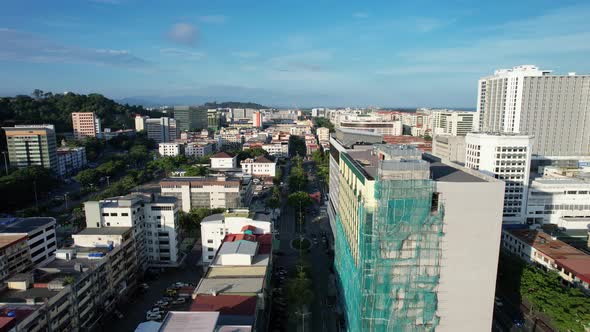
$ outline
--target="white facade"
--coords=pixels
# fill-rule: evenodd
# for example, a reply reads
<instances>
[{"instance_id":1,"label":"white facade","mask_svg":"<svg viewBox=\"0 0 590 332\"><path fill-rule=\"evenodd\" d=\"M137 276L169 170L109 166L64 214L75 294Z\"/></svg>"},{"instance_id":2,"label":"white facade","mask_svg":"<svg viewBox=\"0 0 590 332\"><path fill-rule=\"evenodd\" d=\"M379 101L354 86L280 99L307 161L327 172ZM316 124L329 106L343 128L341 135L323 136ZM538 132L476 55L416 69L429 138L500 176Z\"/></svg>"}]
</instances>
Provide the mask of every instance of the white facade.
<instances>
[{"instance_id":1,"label":"white facade","mask_svg":"<svg viewBox=\"0 0 590 332\"><path fill-rule=\"evenodd\" d=\"M263 149L269 153L269 155L279 157L288 157L289 148L288 146L288 142L283 142L281 143L274 143L264 144L262 145L262 149Z\"/></svg>"},{"instance_id":2,"label":"white facade","mask_svg":"<svg viewBox=\"0 0 590 332\"><path fill-rule=\"evenodd\" d=\"M31 218L24 218L6 221L2 220L3 224L0 230L0 236L5 235L23 235L27 236L27 241L33 265L38 265L53 259L53 254L56 250L56 219L49 217L35 217Z\"/></svg>"},{"instance_id":3,"label":"white facade","mask_svg":"<svg viewBox=\"0 0 590 332\"><path fill-rule=\"evenodd\" d=\"M165 179L160 182L162 196L163 195L176 197L179 201L184 212L190 212L191 209L203 207L206 208L238 208L244 206L248 206L252 197L252 189L250 183L243 185L240 179L227 179L224 177L182 177L178 178L169 178Z\"/></svg>"},{"instance_id":4,"label":"white facade","mask_svg":"<svg viewBox=\"0 0 590 332\"><path fill-rule=\"evenodd\" d=\"M566 75L550 75L551 71L541 70L531 65L523 65L508 69L499 69L491 76L481 78L478 83L477 126L476 130L483 131L493 131L533 135L535 139L532 152L536 155L557 156L588 155L590 151L590 133L585 126L590 120L590 112L588 112L587 101L590 96L590 75L577 75L573 73Z\"/></svg>"},{"instance_id":5,"label":"white facade","mask_svg":"<svg viewBox=\"0 0 590 332\"><path fill-rule=\"evenodd\" d=\"M138 132L146 129L146 120L150 118L147 116L136 115L135 120L135 131L137 131Z\"/></svg>"},{"instance_id":6,"label":"white facade","mask_svg":"<svg viewBox=\"0 0 590 332\"><path fill-rule=\"evenodd\" d=\"M202 157L206 155L211 154L214 150L214 144L210 143L204 143L190 142L186 144L185 148L185 152L184 152L186 156Z\"/></svg>"},{"instance_id":7,"label":"white facade","mask_svg":"<svg viewBox=\"0 0 590 332\"><path fill-rule=\"evenodd\" d=\"M329 130L328 128L320 127L319 129L318 127L316 131L318 139L320 142L325 141L329 141Z\"/></svg>"},{"instance_id":8,"label":"white facade","mask_svg":"<svg viewBox=\"0 0 590 332\"><path fill-rule=\"evenodd\" d=\"M84 204L87 223L87 228L129 227L133 228L133 235L138 244L138 262L144 269L147 265L156 266L175 266L179 257L178 246L178 216L179 206L176 199L172 197L157 197L146 194L132 194L127 196L111 198L99 201L89 201Z\"/></svg>"},{"instance_id":9,"label":"white facade","mask_svg":"<svg viewBox=\"0 0 590 332\"><path fill-rule=\"evenodd\" d=\"M274 177L276 174L276 163L271 161L264 157L260 157L256 159L248 158L241 162L242 170L244 174L250 174L254 176L261 177Z\"/></svg>"},{"instance_id":10,"label":"white facade","mask_svg":"<svg viewBox=\"0 0 590 332\"><path fill-rule=\"evenodd\" d=\"M435 110L431 112L433 135L446 134L456 136L464 136L468 133L473 131L474 125L474 119L477 113L473 112L449 111L446 110L442 111Z\"/></svg>"},{"instance_id":11,"label":"white facade","mask_svg":"<svg viewBox=\"0 0 590 332\"><path fill-rule=\"evenodd\" d=\"M465 142L466 147L465 166L485 173L505 182L504 213L504 223L524 223L526 216L526 206L530 173L531 152L533 141L532 137L523 135L484 133L468 133Z\"/></svg>"},{"instance_id":12,"label":"white facade","mask_svg":"<svg viewBox=\"0 0 590 332\"><path fill-rule=\"evenodd\" d=\"M237 168L237 157L224 152L222 152L215 155L210 158L211 162L211 168L216 169L226 169Z\"/></svg>"},{"instance_id":13,"label":"white facade","mask_svg":"<svg viewBox=\"0 0 590 332\"><path fill-rule=\"evenodd\" d=\"M84 167L87 163L85 148L84 147L68 148L62 148L57 148L58 166L58 174L61 176L72 174Z\"/></svg>"},{"instance_id":14,"label":"white facade","mask_svg":"<svg viewBox=\"0 0 590 332\"><path fill-rule=\"evenodd\" d=\"M234 216L230 213L214 215L204 218L201 224L202 259L206 263L210 263L213 259L217 251L221 245L226 235L231 234L239 234L244 233L243 228L249 226L254 227L253 234L265 234L272 233L272 222L269 220L256 220L248 217L249 210L238 210L243 212L243 216Z\"/></svg>"},{"instance_id":15,"label":"white facade","mask_svg":"<svg viewBox=\"0 0 590 332\"><path fill-rule=\"evenodd\" d=\"M179 143L159 143L158 146L158 151L161 156L177 156L182 154L183 150L183 144Z\"/></svg>"},{"instance_id":16,"label":"white facade","mask_svg":"<svg viewBox=\"0 0 590 332\"><path fill-rule=\"evenodd\" d=\"M402 121L395 121L385 120L381 117L377 116L364 116L347 114L338 115L335 125L338 128L342 128L349 129L366 131L384 135L399 136L403 133Z\"/></svg>"},{"instance_id":17,"label":"white facade","mask_svg":"<svg viewBox=\"0 0 590 332\"><path fill-rule=\"evenodd\" d=\"M569 178L543 177L532 181L529 188L527 207L527 222L530 223L540 224L551 223L567 229L582 229L586 230L590 222L590 182L584 178Z\"/></svg>"}]
</instances>

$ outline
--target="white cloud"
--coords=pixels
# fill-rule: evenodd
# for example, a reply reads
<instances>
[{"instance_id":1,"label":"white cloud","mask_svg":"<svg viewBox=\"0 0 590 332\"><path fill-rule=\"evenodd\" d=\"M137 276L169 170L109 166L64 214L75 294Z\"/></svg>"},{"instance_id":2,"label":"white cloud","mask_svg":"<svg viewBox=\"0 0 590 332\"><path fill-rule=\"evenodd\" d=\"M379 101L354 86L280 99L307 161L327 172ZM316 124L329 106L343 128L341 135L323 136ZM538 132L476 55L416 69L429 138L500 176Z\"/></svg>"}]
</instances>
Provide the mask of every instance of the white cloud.
<instances>
[{"instance_id":1,"label":"white cloud","mask_svg":"<svg viewBox=\"0 0 590 332\"><path fill-rule=\"evenodd\" d=\"M179 57L187 60L200 60L206 57L206 53L202 52L198 52L185 50L176 48L164 48L159 50L162 55L169 56Z\"/></svg>"},{"instance_id":2,"label":"white cloud","mask_svg":"<svg viewBox=\"0 0 590 332\"><path fill-rule=\"evenodd\" d=\"M232 52L232 55L236 57L243 58L254 58L259 56L259 53L252 51L238 51L236 52Z\"/></svg>"},{"instance_id":3,"label":"white cloud","mask_svg":"<svg viewBox=\"0 0 590 332\"><path fill-rule=\"evenodd\" d=\"M228 17L224 15L206 15L202 16L199 16L198 18L200 22L212 24L221 24L225 23L228 19Z\"/></svg>"},{"instance_id":4,"label":"white cloud","mask_svg":"<svg viewBox=\"0 0 590 332\"><path fill-rule=\"evenodd\" d=\"M172 41L181 44L190 46L194 46L198 40L199 32L197 27L188 23L175 23L168 32L168 38Z\"/></svg>"},{"instance_id":5,"label":"white cloud","mask_svg":"<svg viewBox=\"0 0 590 332\"><path fill-rule=\"evenodd\" d=\"M94 48L87 48L65 45L56 42L31 33L11 29L1 28L0 29L0 59L5 60L36 62L63 62L90 63L102 65L120 66L136 68L148 66L149 62L132 54L126 50Z\"/></svg>"},{"instance_id":6,"label":"white cloud","mask_svg":"<svg viewBox=\"0 0 590 332\"><path fill-rule=\"evenodd\" d=\"M356 12L351 15L355 18L361 19L368 18L369 16L369 14L365 12Z\"/></svg>"}]
</instances>

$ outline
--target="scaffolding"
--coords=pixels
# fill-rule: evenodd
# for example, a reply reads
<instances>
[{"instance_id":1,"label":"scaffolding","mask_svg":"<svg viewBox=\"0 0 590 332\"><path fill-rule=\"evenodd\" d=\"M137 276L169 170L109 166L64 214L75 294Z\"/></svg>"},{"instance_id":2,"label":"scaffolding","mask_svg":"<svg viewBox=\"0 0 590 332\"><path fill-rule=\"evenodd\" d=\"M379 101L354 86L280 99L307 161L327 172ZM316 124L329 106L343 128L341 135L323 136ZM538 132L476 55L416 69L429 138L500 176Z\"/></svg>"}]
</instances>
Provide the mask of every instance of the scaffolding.
<instances>
[{"instance_id":1,"label":"scaffolding","mask_svg":"<svg viewBox=\"0 0 590 332\"><path fill-rule=\"evenodd\" d=\"M337 252L335 263L338 273L339 289L342 295L341 303L346 314L348 331L434 331L440 321L437 315L437 290L440 274L441 242L443 235L443 210L437 200L434 181L427 179L395 179L379 177L375 182L375 206L367 206L359 201L359 247L357 260L351 254L342 225L337 218L335 248Z\"/></svg>"}]
</instances>

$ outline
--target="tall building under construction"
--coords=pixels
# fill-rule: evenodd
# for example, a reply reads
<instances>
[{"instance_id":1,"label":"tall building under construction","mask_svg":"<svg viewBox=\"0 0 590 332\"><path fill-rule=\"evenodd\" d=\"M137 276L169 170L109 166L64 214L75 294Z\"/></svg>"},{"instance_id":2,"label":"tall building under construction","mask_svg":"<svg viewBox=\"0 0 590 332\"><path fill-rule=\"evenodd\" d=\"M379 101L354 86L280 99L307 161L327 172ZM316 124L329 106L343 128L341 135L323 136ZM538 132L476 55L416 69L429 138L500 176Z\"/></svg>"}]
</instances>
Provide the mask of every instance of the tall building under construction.
<instances>
[{"instance_id":1,"label":"tall building under construction","mask_svg":"<svg viewBox=\"0 0 590 332\"><path fill-rule=\"evenodd\" d=\"M346 319L346 331L487 331L491 330L496 273L501 231L504 183L493 178L423 153L411 146L387 145L343 145L341 140L331 137L331 142L329 215L335 238L335 266L339 288L339 303ZM348 142L360 142L354 138Z\"/></svg>"}]
</instances>

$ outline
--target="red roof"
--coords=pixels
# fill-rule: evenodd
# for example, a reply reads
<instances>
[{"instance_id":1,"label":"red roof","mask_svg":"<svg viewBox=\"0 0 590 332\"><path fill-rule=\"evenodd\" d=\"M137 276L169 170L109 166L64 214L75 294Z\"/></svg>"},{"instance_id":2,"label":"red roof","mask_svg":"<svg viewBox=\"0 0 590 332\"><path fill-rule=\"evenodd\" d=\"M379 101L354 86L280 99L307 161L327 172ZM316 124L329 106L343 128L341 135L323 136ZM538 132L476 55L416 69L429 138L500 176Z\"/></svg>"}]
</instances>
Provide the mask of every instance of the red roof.
<instances>
[{"instance_id":1,"label":"red roof","mask_svg":"<svg viewBox=\"0 0 590 332\"><path fill-rule=\"evenodd\" d=\"M247 316L254 315L256 310L256 304L257 300L256 296L223 295L219 295L215 296L211 295L198 295L192 303L189 311L218 311L223 315L234 315Z\"/></svg>"},{"instance_id":2,"label":"red roof","mask_svg":"<svg viewBox=\"0 0 590 332\"><path fill-rule=\"evenodd\" d=\"M247 230L249 230L253 232L257 229L253 226L249 225L246 225L242 227L241 231L243 232Z\"/></svg>"},{"instance_id":3,"label":"red roof","mask_svg":"<svg viewBox=\"0 0 590 332\"><path fill-rule=\"evenodd\" d=\"M233 158L234 156L233 154L226 152L220 152L210 157L211 158Z\"/></svg>"},{"instance_id":4,"label":"red roof","mask_svg":"<svg viewBox=\"0 0 590 332\"><path fill-rule=\"evenodd\" d=\"M243 240L254 242L256 242L256 235L244 234L230 234L226 235L223 241L224 242L233 242Z\"/></svg>"},{"instance_id":5,"label":"red roof","mask_svg":"<svg viewBox=\"0 0 590 332\"><path fill-rule=\"evenodd\" d=\"M259 163L274 163L274 162L268 159L264 156L260 156L254 160L256 161L254 162Z\"/></svg>"},{"instance_id":6,"label":"red roof","mask_svg":"<svg viewBox=\"0 0 590 332\"><path fill-rule=\"evenodd\" d=\"M590 284L590 256L584 256L572 258L558 259L554 262L559 266L563 267L567 272L573 273L576 277L585 282Z\"/></svg>"}]
</instances>

